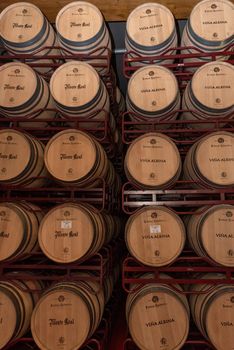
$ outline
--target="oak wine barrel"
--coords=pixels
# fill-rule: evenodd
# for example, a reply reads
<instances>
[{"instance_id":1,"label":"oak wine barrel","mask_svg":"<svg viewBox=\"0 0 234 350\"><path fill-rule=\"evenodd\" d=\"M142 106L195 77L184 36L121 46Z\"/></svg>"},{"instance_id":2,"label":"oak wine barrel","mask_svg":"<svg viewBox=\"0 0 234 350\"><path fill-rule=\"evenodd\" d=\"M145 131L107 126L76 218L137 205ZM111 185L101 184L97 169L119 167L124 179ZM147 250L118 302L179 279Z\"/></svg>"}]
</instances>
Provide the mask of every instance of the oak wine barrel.
<instances>
[{"instance_id":1,"label":"oak wine barrel","mask_svg":"<svg viewBox=\"0 0 234 350\"><path fill-rule=\"evenodd\" d=\"M89 281L76 281L72 282L61 282L48 289L38 302L33 312L31 320L31 331L35 342L41 350L58 350L63 347L67 350L79 349L88 338L92 336L99 324L103 314L105 303L103 288L100 287L97 282Z\"/></svg>"},{"instance_id":2,"label":"oak wine barrel","mask_svg":"<svg viewBox=\"0 0 234 350\"><path fill-rule=\"evenodd\" d=\"M15 280L13 281L0 281L0 348L3 349L9 342L24 336L30 327L30 321L33 309L35 305L38 300L38 293L23 291L28 288L32 290L41 290L42 286L40 282L36 281L23 281ZM15 273L16 277L17 279L17 273Z\"/></svg>"},{"instance_id":3,"label":"oak wine barrel","mask_svg":"<svg viewBox=\"0 0 234 350\"><path fill-rule=\"evenodd\" d=\"M63 113L68 116L71 121L70 126L75 126L72 122L72 117L87 118L87 121L91 120L92 121L96 119L101 120L105 120L106 114L110 112L110 105L109 96L106 88L100 77L94 68L86 62L76 61L72 61L64 64L57 69L53 74L50 81L50 90L58 109ZM110 125L113 131L115 128L115 121L110 113ZM92 128L101 124L99 123L92 123ZM83 129L86 125L86 123L82 123ZM88 117L92 114L92 118Z\"/></svg>"},{"instance_id":4,"label":"oak wine barrel","mask_svg":"<svg viewBox=\"0 0 234 350\"><path fill-rule=\"evenodd\" d=\"M212 119L216 120L221 119L232 119L234 111L234 68L231 64L223 62L212 62L204 65L197 70L194 74L191 81L187 86L184 93L183 98L182 108L192 110L190 111L185 111L182 115L182 120L187 120L208 121ZM190 127L197 128L203 128L207 129L208 127L213 128L215 124L203 123L205 124L198 123L200 124L189 124Z\"/></svg>"},{"instance_id":5,"label":"oak wine barrel","mask_svg":"<svg viewBox=\"0 0 234 350\"><path fill-rule=\"evenodd\" d=\"M153 266L164 266L173 262L181 253L185 244L186 234L183 222L178 215L173 212L172 210L162 206L146 206L130 216L125 227L125 239L129 252L139 261L144 265Z\"/></svg>"},{"instance_id":6,"label":"oak wine barrel","mask_svg":"<svg viewBox=\"0 0 234 350\"><path fill-rule=\"evenodd\" d=\"M16 203L12 202L2 202L0 205L0 261L4 261L14 259L20 260L21 259L27 257L27 255L37 250L38 250L38 231L40 222L43 216L42 213L38 207L31 203L25 202Z\"/></svg>"},{"instance_id":7,"label":"oak wine barrel","mask_svg":"<svg viewBox=\"0 0 234 350\"><path fill-rule=\"evenodd\" d=\"M196 49L190 48L182 50L182 54L199 53L199 50L208 53L221 52L226 50L230 45L234 43L234 22L233 18L234 14L234 5L231 1L225 0L204 0L199 2L193 9L182 34L181 46L193 47ZM205 63L212 60L210 55L210 57L185 58L183 62L200 62ZM220 55L217 59L220 60L227 60L229 56ZM189 68L189 70L194 70L195 68Z\"/></svg>"},{"instance_id":8,"label":"oak wine barrel","mask_svg":"<svg viewBox=\"0 0 234 350\"><path fill-rule=\"evenodd\" d=\"M23 63L17 62L12 62L0 66L0 113L1 117L11 118L17 121L17 118L23 118L27 117L27 121L22 121L18 124L23 127L44 127L49 123L41 121L39 123L36 119L54 119L55 115L55 111L42 110L45 109L50 109L55 108L54 102L49 90L49 87L46 81L41 77L29 66Z\"/></svg>"},{"instance_id":9,"label":"oak wine barrel","mask_svg":"<svg viewBox=\"0 0 234 350\"><path fill-rule=\"evenodd\" d=\"M174 17L170 10L166 7L158 3L145 3L135 8L128 17L126 27L125 45L128 52L130 50L129 56L130 58L145 57L159 56L164 54L168 49L172 49L177 46L177 41L178 41ZM173 59L162 60L158 59L153 63L160 64L173 63ZM139 63L131 62L131 65L143 65L147 63L144 61ZM169 53L176 53L173 50Z\"/></svg>"},{"instance_id":10,"label":"oak wine barrel","mask_svg":"<svg viewBox=\"0 0 234 350\"><path fill-rule=\"evenodd\" d=\"M142 286L139 290L128 295L126 305L126 316L130 333L133 340L141 350L153 350L157 349L170 350L178 350L182 348L188 335L189 329L189 308L186 296L181 293L177 292L170 285L153 283ZM144 278L150 278L154 275L149 273L140 277ZM167 275L160 275L161 278L169 278ZM182 291L181 287L177 285L175 286Z\"/></svg>"},{"instance_id":11,"label":"oak wine barrel","mask_svg":"<svg viewBox=\"0 0 234 350\"><path fill-rule=\"evenodd\" d=\"M127 110L137 114L136 118L130 114L131 120L152 122L159 121L167 121L176 119L178 114L176 110L180 109L180 94L177 80L173 73L167 68L157 65L148 65L137 70L131 77L128 84L127 95L126 100ZM145 129L144 125L136 125L137 128ZM162 128L169 127L166 123Z\"/></svg>"},{"instance_id":12,"label":"oak wine barrel","mask_svg":"<svg viewBox=\"0 0 234 350\"><path fill-rule=\"evenodd\" d=\"M52 72L51 65L54 61L46 57L49 55L59 55L59 50L50 47L57 45L56 33L51 25L38 7L31 3L27 2L17 2L5 8L0 15L0 30L2 42L5 47L13 57L14 54L24 54L31 55L34 57L26 59L26 63L31 63L35 64L38 63L47 65L44 67L35 67L35 70L42 73L47 73ZM42 56L42 58L38 60L36 56Z\"/></svg>"},{"instance_id":13,"label":"oak wine barrel","mask_svg":"<svg viewBox=\"0 0 234 350\"><path fill-rule=\"evenodd\" d=\"M88 2L80 1L74 1L63 7L59 12L56 18L56 27L58 35L58 40L61 47L61 52L64 56L69 55L68 51L74 55L74 59L77 59L76 55L86 55L86 62L93 64L100 74L108 74L108 60L109 50L111 50L111 42L110 35L102 14L96 6ZM92 56L98 56L96 57L92 59Z\"/></svg>"},{"instance_id":14,"label":"oak wine barrel","mask_svg":"<svg viewBox=\"0 0 234 350\"><path fill-rule=\"evenodd\" d=\"M205 338L207 338L216 349L221 350L232 350L234 342L234 284L222 284L222 279L226 279L226 275L211 273L200 276L199 278L206 279L220 279L220 284L216 285L208 284L199 284L191 286L191 290L194 294L191 294L190 299L190 305L191 311L194 321L198 328ZM196 294L197 293L205 293L203 294Z\"/></svg>"},{"instance_id":15,"label":"oak wine barrel","mask_svg":"<svg viewBox=\"0 0 234 350\"><path fill-rule=\"evenodd\" d=\"M86 260L98 252L103 245L110 242L116 230L114 219L108 214L98 212L93 206L83 203L65 203L49 210L42 220L39 228L38 237L39 244L42 251L48 258L56 262L63 263L70 263L75 261Z\"/></svg>"},{"instance_id":16,"label":"oak wine barrel","mask_svg":"<svg viewBox=\"0 0 234 350\"><path fill-rule=\"evenodd\" d=\"M234 182L234 174L233 170L234 158L234 136L231 132L219 131L218 132L212 133L202 138L192 145L185 158L183 170L185 179L195 181L194 186L201 186L207 188L228 188L233 186Z\"/></svg>"},{"instance_id":17,"label":"oak wine barrel","mask_svg":"<svg viewBox=\"0 0 234 350\"><path fill-rule=\"evenodd\" d=\"M109 185L118 184L118 187L121 185L117 176L111 163L107 158L107 156L102 146L92 137L88 134L75 129L68 129L54 135L49 141L46 146L44 160L45 158L45 164L49 173L53 176L53 178L64 185L75 185L81 187L85 186L94 187L100 183L100 178L104 178Z\"/></svg>"},{"instance_id":18,"label":"oak wine barrel","mask_svg":"<svg viewBox=\"0 0 234 350\"><path fill-rule=\"evenodd\" d=\"M28 134L12 129L2 129L0 132L0 185L19 185L30 188L41 187L47 182L48 174L44 164L44 145L39 140Z\"/></svg>"},{"instance_id":19,"label":"oak wine barrel","mask_svg":"<svg viewBox=\"0 0 234 350\"><path fill-rule=\"evenodd\" d=\"M161 189L170 187L178 180L181 170L181 160L179 152L174 142L170 138L163 134L153 132L142 135L133 141L129 147L126 154L124 163L125 173L129 181L138 186L143 188L156 189Z\"/></svg>"},{"instance_id":20,"label":"oak wine barrel","mask_svg":"<svg viewBox=\"0 0 234 350\"><path fill-rule=\"evenodd\" d=\"M234 214L234 209L232 205L221 204L219 205L215 205L211 207L205 207L198 209L198 213L190 216L187 226L187 233L190 245L199 256L208 257L215 262L224 266L234 266L234 236L233 232Z\"/></svg>"}]
</instances>

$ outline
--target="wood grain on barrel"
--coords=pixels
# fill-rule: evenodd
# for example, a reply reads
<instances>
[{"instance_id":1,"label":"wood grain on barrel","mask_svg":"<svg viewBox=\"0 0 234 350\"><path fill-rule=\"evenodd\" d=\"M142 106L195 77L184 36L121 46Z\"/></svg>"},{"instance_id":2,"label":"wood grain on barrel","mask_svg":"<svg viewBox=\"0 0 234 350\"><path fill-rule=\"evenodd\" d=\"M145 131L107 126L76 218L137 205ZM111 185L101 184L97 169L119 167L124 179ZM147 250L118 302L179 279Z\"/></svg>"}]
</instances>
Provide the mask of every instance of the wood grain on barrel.
<instances>
[{"instance_id":1,"label":"wood grain on barrel","mask_svg":"<svg viewBox=\"0 0 234 350\"><path fill-rule=\"evenodd\" d=\"M49 289L39 301L34 309L31 321L31 328L33 337L37 345L43 350L54 350L66 346L67 349L76 349L80 348L86 339L91 336L98 326L101 320L105 303L103 290L96 282L86 281L62 282L55 285ZM80 277L92 277L90 273L80 273Z\"/></svg>"},{"instance_id":2,"label":"wood grain on barrel","mask_svg":"<svg viewBox=\"0 0 234 350\"><path fill-rule=\"evenodd\" d=\"M164 207L149 206L138 211L130 217L126 225L125 232L125 238L129 251L134 257L145 265L156 266L162 266L171 263L182 251L185 241L185 229L182 220L171 210Z\"/></svg>"},{"instance_id":3,"label":"wood grain on barrel","mask_svg":"<svg viewBox=\"0 0 234 350\"><path fill-rule=\"evenodd\" d=\"M187 227L187 233L190 244L195 251L200 256L207 256L219 264L226 266L234 266L234 236L232 232L233 231L234 213L234 209L232 205L226 205L215 205L209 208L205 207L198 209L198 212L202 211L202 213L189 216Z\"/></svg>"},{"instance_id":4,"label":"wood grain on barrel","mask_svg":"<svg viewBox=\"0 0 234 350\"><path fill-rule=\"evenodd\" d=\"M0 106L4 108L14 108L19 107L28 101L32 97L35 92L37 85L37 80L35 71L30 67L25 64L14 62L16 63L11 63L5 64L0 67L0 82L1 80L0 89Z\"/></svg>"},{"instance_id":5,"label":"wood grain on barrel","mask_svg":"<svg viewBox=\"0 0 234 350\"><path fill-rule=\"evenodd\" d=\"M98 8L88 3L81 1L75 1L62 8L58 14L56 20L56 26L57 30L62 37L69 40L79 43L92 39L100 30L103 23L103 18L101 13Z\"/></svg>"},{"instance_id":6,"label":"wood grain on barrel","mask_svg":"<svg viewBox=\"0 0 234 350\"><path fill-rule=\"evenodd\" d=\"M128 178L141 186L145 186L149 188L156 188L168 186L168 183L175 182L180 173L181 161L177 147L168 137L162 134L153 133L149 133L139 137L135 140L132 143L129 147L125 159L125 171Z\"/></svg>"},{"instance_id":7,"label":"wood grain on barrel","mask_svg":"<svg viewBox=\"0 0 234 350\"><path fill-rule=\"evenodd\" d=\"M225 0L205 0L198 4L193 10L190 16L190 23L193 30L204 42L204 47L206 40L211 42L224 41L233 36L234 32L234 23L233 19L234 13L234 7L233 2Z\"/></svg>"},{"instance_id":8,"label":"wood grain on barrel","mask_svg":"<svg viewBox=\"0 0 234 350\"><path fill-rule=\"evenodd\" d=\"M126 315L130 333L134 341L141 350L154 350L157 348L171 350L177 350L181 349L187 337L189 329L189 310L188 303L185 296L176 292L170 285L156 284L149 284L140 288L140 290L129 294L126 303ZM151 278L154 276L149 273L140 277L144 278ZM165 275L160 276L163 278L171 278ZM175 286L181 289L178 285Z\"/></svg>"},{"instance_id":9,"label":"wood grain on barrel","mask_svg":"<svg viewBox=\"0 0 234 350\"><path fill-rule=\"evenodd\" d=\"M90 102L97 95L100 85L100 79L96 71L91 66L84 62L77 62L73 61L65 64L61 66L56 70L51 79L50 83L50 87L51 93L55 100L56 101L61 104L68 107L79 107L84 105Z\"/></svg>"},{"instance_id":10,"label":"wood grain on barrel","mask_svg":"<svg viewBox=\"0 0 234 350\"><path fill-rule=\"evenodd\" d=\"M158 45L166 41L171 35L174 29L175 22L172 13L167 8L156 3L145 3L132 11L127 20L126 29L129 37L135 42L140 45L147 46L149 47Z\"/></svg>"},{"instance_id":11,"label":"wood grain on barrel","mask_svg":"<svg viewBox=\"0 0 234 350\"><path fill-rule=\"evenodd\" d=\"M40 5L37 7L32 4L24 2L15 3L10 6L10 2L7 2L4 7L9 6L5 9L1 8L2 11L0 15L0 32L2 37L10 42L17 43L22 43L32 40L42 29L44 21L44 17L39 8L41 7Z\"/></svg>"},{"instance_id":12,"label":"wood grain on barrel","mask_svg":"<svg viewBox=\"0 0 234 350\"><path fill-rule=\"evenodd\" d=\"M191 88L194 95L198 102L207 108L210 108L210 114L213 110L228 109L233 109L234 105L234 67L230 64L223 62L213 62L204 65L197 70L192 79Z\"/></svg>"},{"instance_id":13,"label":"wood grain on barrel","mask_svg":"<svg viewBox=\"0 0 234 350\"><path fill-rule=\"evenodd\" d=\"M167 69L163 67L155 65L149 65L149 66L138 69L131 77L128 84L128 95L131 102L138 108L147 114L147 112L151 112L150 113L162 111L168 107L173 103L176 98L178 94L178 84L176 79L174 75Z\"/></svg>"},{"instance_id":14,"label":"wood grain on barrel","mask_svg":"<svg viewBox=\"0 0 234 350\"><path fill-rule=\"evenodd\" d=\"M222 284L222 279L224 279L226 275L219 273L209 273L198 276L199 278L206 279L216 279L220 280L220 284L213 286L210 284L198 284L191 287L192 293L189 300L192 316L197 326L204 336L208 338L216 349L225 350L232 350L234 342L234 334L233 330L234 326L234 305L233 301L234 291L233 285L229 284L229 285Z\"/></svg>"},{"instance_id":15,"label":"wood grain on barrel","mask_svg":"<svg viewBox=\"0 0 234 350\"><path fill-rule=\"evenodd\" d=\"M234 153L234 135L220 131L220 132L209 135L201 140L197 146L195 155L195 159L197 166L203 177L204 177L210 182L220 186L230 186L234 184L234 173L233 169L234 159L233 157Z\"/></svg>"},{"instance_id":16,"label":"wood grain on barrel","mask_svg":"<svg viewBox=\"0 0 234 350\"><path fill-rule=\"evenodd\" d=\"M92 216L82 206L69 204L64 204L50 210L42 220L39 231L39 241L42 251L51 259L57 262L64 263L75 261L83 257L95 242L95 236L98 232L93 222Z\"/></svg>"},{"instance_id":17,"label":"wood grain on barrel","mask_svg":"<svg viewBox=\"0 0 234 350\"><path fill-rule=\"evenodd\" d=\"M95 144L91 138L91 137L82 132L70 130L66 130L52 137L46 146L45 153L45 163L48 170L55 178L60 180L69 182L81 179L87 175L95 165L97 150L96 152Z\"/></svg>"}]
</instances>

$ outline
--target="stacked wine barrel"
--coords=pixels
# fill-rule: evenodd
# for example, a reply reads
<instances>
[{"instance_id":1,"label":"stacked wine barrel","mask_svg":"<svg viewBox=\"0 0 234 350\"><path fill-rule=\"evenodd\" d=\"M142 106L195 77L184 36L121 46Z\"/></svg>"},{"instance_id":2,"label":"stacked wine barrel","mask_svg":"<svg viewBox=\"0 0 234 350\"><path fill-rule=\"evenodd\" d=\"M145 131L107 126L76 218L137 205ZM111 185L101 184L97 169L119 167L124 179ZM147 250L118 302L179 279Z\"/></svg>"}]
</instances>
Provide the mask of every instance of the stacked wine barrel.
<instances>
[{"instance_id":1,"label":"stacked wine barrel","mask_svg":"<svg viewBox=\"0 0 234 350\"><path fill-rule=\"evenodd\" d=\"M102 285L97 280L98 265L89 271L89 262L96 264L95 256L100 257L103 251L110 253L120 239L122 225L119 214L104 207L100 210L89 202L89 194L97 189L103 200L119 201L122 182L112 163L119 155L124 161L124 178L134 190L136 196L140 193L151 194L158 191L166 195L181 183L188 184L183 190L186 203L186 188L196 196L209 193L216 194L221 198L215 205L202 205L190 208L190 214L182 215L183 207L175 208L152 203L138 208L126 220L124 239L130 256L141 272L134 276L135 282L130 284L125 314L131 338L139 350L183 350L191 330L191 317L200 334L217 350L234 350L234 286L230 272L234 272L234 209L232 204L224 203L226 192L234 187L234 139L231 127L234 113L234 69L230 57L234 42L234 4L228 0L202 0L194 7L184 29L180 43L175 19L171 11L160 3L143 3L130 13L126 25L125 45L130 62L131 75L127 87L126 102L118 87L116 74L110 63L112 46L109 31L101 12L94 4L84 1L75 1L65 5L58 13L53 27L39 8L32 3L18 2L7 7L0 13L0 40L10 59L0 67L0 185L3 195L0 202L0 350L5 347L30 333L37 347L44 350L79 350L93 337L101 322L105 308L120 276L120 265L110 268L113 256L105 261L106 274ZM54 279L53 283L44 284L38 277L32 264L32 271L17 271L2 275L5 267L35 261L50 269L48 280ZM192 274L193 269L179 260L186 250L204 266L217 268L220 273ZM181 286L172 277L187 279L179 272L172 276L160 272L165 267L174 266L178 263L200 283ZM124 156L119 115L125 111L126 105L131 141ZM37 200L38 193L48 192L55 188L60 199L57 203L47 195L45 200ZM55 277L52 266L67 269L67 275L62 281L60 273ZM62 195L71 190L72 196L66 201ZM118 251L116 261L121 262L122 251ZM88 195L75 199L79 191ZM187 83L183 84L177 78L178 74ZM27 200L22 200L22 193L27 193ZM77 271L79 266L84 267L85 272ZM178 52L176 46L183 46ZM175 53L180 59L175 61Z\"/></svg>"},{"instance_id":2,"label":"stacked wine barrel","mask_svg":"<svg viewBox=\"0 0 234 350\"><path fill-rule=\"evenodd\" d=\"M182 49L177 53L181 58L190 74L196 71L191 81L183 93L183 102L181 106L177 80L174 73L179 74L173 69L166 69L174 62L178 37L174 17L170 10L161 4L153 3L146 3L139 6L129 14L126 27L125 46L128 53L127 65L132 66L130 73L134 67L139 68L130 77L127 90L127 109L130 113L130 120L138 122L137 127L145 130L147 121L149 131L149 122L155 122L154 130L163 126L157 122L166 122L162 128L171 126L169 121L177 118L188 121L203 121L203 124L197 123L192 123L188 126L200 129L201 127L213 129L214 124L210 125L207 121L211 119L232 119L234 102L233 97L233 65L226 62L231 55L222 55L222 51L232 52L234 41L234 26L233 15L234 7L233 3L227 0L202 0L194 8L183 31L180 45ZM182 115L178 113L180 106L185 110Z\"/></svg>"},{"instance_id":3,"label":"stacked wine barrel","mask_svg":"<svg viewBox=\"0 0 234 350\"><path fill-rule=\"evenodd\" d=\"M110 253L118 240L122 226L118 211L112 203L104 204L112 198L117 202L121 186L121 180L112 163L113 159L122 150L122 138L117 125L119 114L125 110L125 102L116 82L115 72L110 65L111 43L109 32L101 12L96 6L88 2L78 1L66 5L58 14L54 28L36 5L20 2L7 6L0 15L0 30L1 40L11 60L0 66L0 116L2 120L0 128L0 185L3 196L0 203L0 350L13 343L27 334L32 337L38 347L45 350L66 349L80 349L94 334L100 324L107 304L119 279L120 271L119 267L121 252L118 252L118 263L114 267L115 256ZM64 281L58 275L61 267L69 275L71 264L76 272ZM42 283L37 275L35 262L49 268L39 272L48 283ZM5 273L5 267L21 263L22 269L13 273ZM71 195L68 201L63 195L69 191L82 192L83 200ZM58 203L45 193L57 188ZM89 195L93 193L92 200L83 197L84 193ZM24 270L30 265L33 271Z\"/></svg>"},{"instance_id":4,"label":"stacked wine barrel","mask_svg":"<svg viewBox=\"0 0 234 350\"><path fill-rule=\"evenodd\" d=\"M196 326L206 340L217 350L232 349L234 342L234 320L233 303L234 283L225 284L225 270L234 268L234 209L232 204L224 203L217 198L216 204L189 208L183 206L186 201L186 190L204 191L208 199L207 191L222 192L233 190L234 182L234 137L233 133L234 99L234 66L226 60L230 57L221 53L225 50L233 50L234 36L234 4L228 1L218 1L202 0L195 6L184 29L181 42L182 49L178 50L179 63L184 62L185 68L178 73L173 66L178 38L172 13L163 5L155 3L144 3L130 13L127 21L125 43L127 51L125 66L129 80L127 88L126 101L127 114L125 123L128 146L124 161L124 169L128 184L126 192L128 212L132 211L125 226L125 241L130 255L136 261L123 266L124 284L129 291L126 304L126 317L131 338L136 345L136 349L147 350L172 350L187 349L186 342L190 328L190 313ZM223 274L210 273L192 276L200 282L190 286L179 286L171 277L186 279L184 275L178 273L168 276L161 272L161 268L169 265L178 267L179 259L183 254L183 250L190 250L190 254L197 255L205 266L219 266ZM184 189L183 204L178 208L180 199L179 194L170 195L170 190L178 189L177 184L178 180L188 184ZM169 196L173 208L160 205L162 193ZM180 72L191 79L185 78L182 85ZM141 204L142 191L145 199L143 208ZM190 132L180 134L182 127ZM129 279L134 278L135 282L128 286ZM190 210L190 215L177 215ZM190 145L188 149L184 149L185 143ZM186 294L191 294L190 298L186 298ZM176 118L181 121L176 124Z\"/></svg>"}]
</instances>

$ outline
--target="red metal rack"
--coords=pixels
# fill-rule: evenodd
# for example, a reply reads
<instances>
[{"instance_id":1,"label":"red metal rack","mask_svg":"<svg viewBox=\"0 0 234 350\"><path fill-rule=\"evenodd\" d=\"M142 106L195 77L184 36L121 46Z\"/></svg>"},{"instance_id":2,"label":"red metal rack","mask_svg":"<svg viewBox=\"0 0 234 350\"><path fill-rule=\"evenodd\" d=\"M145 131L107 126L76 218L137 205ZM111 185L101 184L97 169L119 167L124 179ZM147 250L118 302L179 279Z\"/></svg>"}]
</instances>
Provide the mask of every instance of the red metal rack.
<instances>
[{"instance_id":1,"label":"red metal rack","mask_svg":"<svg viewBox=\"0 0 234 350\"><path fill-rule=\"evenodd\" d=\"M27 256L28 259L21 261L2 262L0 265L0 280L14 281L16 278L15 271L17 271L17 280L32 280L43 281L47 284L56 283L62 281L78 281L83 280L96 281L102 286L105 278L109 273L112 267L110 258L111 252L110 248L106 247L96 254L93 257L86 261L77 263L61 264L57 264L49 260L41 253L33 253ZM78 275L78 273L90 271L93 275L87 276ZM39 292L36 290L25 289L24 291ZM28 271L33 272L30 276L27 273Z\"/></svg>"},{"instance_id":2,"label":"red metal rack","mask_svg":"<svg viewBox=\"0 0 234 350\"><path fill-rule=\"evenodd\" d=\"M161 205L173 207L176 212L183 215L194 214L194 207L201 207L205 205L226 204L234 204L234 188L222 189L206 189L198 188L194 189L194 185L199 186L199 184L192 181L180 181L176 181L176 183L172 189L162 190L142 190L133 185L129 182L125 183L122 188L122 210L127 214L133 214L140 207L150 205Z\"/></svg>"},{"instance_id":3,"label":"red metal rack","mask_svg":"<svg viewBox=\"0 0 234 350\"><path fill-rule=\"evenodd\" d=\"M25 63L25 62L33 68L50 68L50 72L48 73L41 74L44 78L48 79L57 68L67 60L89 61L94 68L99 69L105 70L107 77L110 72L111 64L111 50L107 47L103 47L97 48L93 50L88 54L73 54L70 50L63 48L63 54L52 54L50 53L45 56L43 53L44 50L49 51L56 50L60 51L62 47L58 46L48 46L42 47L37 50L32 54L16 54L9 49L8 48L7 52L4 46L0 46L0 52L2 52L2 55L0 55L0 65L1 65L10 61L15 60ZM98 52L100 50L107 53L104 55L99 55ZM51 62L44 62L48 60Z\"/></svg>"},{"instance_id":4,"label":"red metal rack","mask_svg":"<svg viewBox=\"0 0 234 350\"><path fill-rule=\"evenodd\" d=\"M230 284L234 285L234 267L226 267L217 265L208 258L196 257L191 251L187 256L185 255L178 258L171 265L160 267L153 267L142 265L135 259L131 257L127 257L123 262L122 277L122 285L124 290L128 293L134 292L140 289L143 285L151 283L160 283L172 285L175 290L179 293L187 294L191 294L191 291L182 291L174 285L180 285L207 284L211 285L210 289L205 290L205 294L217 284ZM197 277L197 273L222 273L225 277L222 279L215 278L211 279L201 279ZM139 277L139 275L144 273L152 273L154 277L146 278ZM161 273L169 274L173 278L167 279L160 276ZM132 284L134 288L128 287Z\"/></svg>"},{"instance_id":5,"label":"red metal rack","mask_svg":"<svg viewBox=\"0 0 234 350\"><path fill-rule=\"evenodd\" d=\"M142 66L142 63L147 64L154 64L158 61L162 61L160 65L164 66L172 70L176 76L179 82L180 87L183 88L187 85L184 83L192 78L194 68L196 69L203 65L206 61L196 61L192 61L194 59L205 59L209 61L215 61L223 56L232 57L229 59L224 60L229 63L234 64L233 53L234 44L231 44L222 51L209 53L203 51L199 49L192 46L183 46L167 49L162 55L148 56L141 56L133 51L129 51L124 54L123 64L123 68L124 76L128 79L131 77L132 73ZM186 50L193 50L195 53L184 54L183 51ZM166 64L163 62L169 59L175 62L170 64ZM190 59L191 62L184 62L185 59ZM130 56L134 55L134 57Z\"/></svg>"},{"instance_id":6,"label":"red metal rack","mask_svg":"<svg viewBox=\"0 0 234 350\"><path fill-rule=\"evenodd\" d=\"M94 206L99 211L103 211L104 209L110 212L118 211L118 199L115 195L113 189L108 186L103 179L100 179L100 183L98 187L88 189L86 188L79 188L75 186L62 187L52 181L48 178L49 184L46 186L32 189L21 186L8 185L4 185L0 184L0 202L5 201L29 201L37 204L42 207L54 206L65 202L83 202L88 203Z\"/></svg>"},{"instance_id":7,"label":"red metal rack","mask_svg":"<svg viewBox=\"0 0 234 350\"><path fill-rule=\"evenodd\" d=\"M130 112L125 112L122 116L121 122L122 130L122 140L124 144L129 144L138 137L148 132L155 132L164 133L174 141L180 150L182 154L185 154L189 147L195 142L209 133L219 131L225 131L234 132L234 112L228 116L222 119L196 120L185 121L183 120L170 120L158 121L153 118L155 120L150 121L137 114ZM181 113L186 110L180 109L172 113ZM200 124L203 128L198 128ZM130 120L133 116L134 121ZM198 113L192 110L189 111L193 112ZM196 128L192 128L193 124Z\"/></svg>"}]
</instances>

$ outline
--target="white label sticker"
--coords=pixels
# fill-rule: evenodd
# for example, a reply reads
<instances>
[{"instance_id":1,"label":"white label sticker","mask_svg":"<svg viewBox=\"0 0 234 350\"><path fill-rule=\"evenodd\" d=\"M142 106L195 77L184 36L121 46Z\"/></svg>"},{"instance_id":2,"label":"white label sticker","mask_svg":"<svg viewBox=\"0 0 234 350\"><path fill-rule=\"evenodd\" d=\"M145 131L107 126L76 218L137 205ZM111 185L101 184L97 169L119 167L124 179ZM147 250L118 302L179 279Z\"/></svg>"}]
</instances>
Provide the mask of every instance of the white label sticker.
<instances>
[{"instance_id":1,"label":"white label sticker","mask_svg":"<svg viewBox=\"0 0 234 350\"><path fill-rule=\"evenodd\" d=\"M150 233L152 234L161 233L161 225L150 225Z\"/></svg>"},{"instance_id":2,"label":"white label sticker","mask_svg":"<svg viewBox=\"0 0 234 350\"><path fill-rule=\"evenodd\" d=\"M68 220L62 220L61 223L61 228L64 229L71 229L72 227L72 221Z\"/></svg>"}]
</instances>

